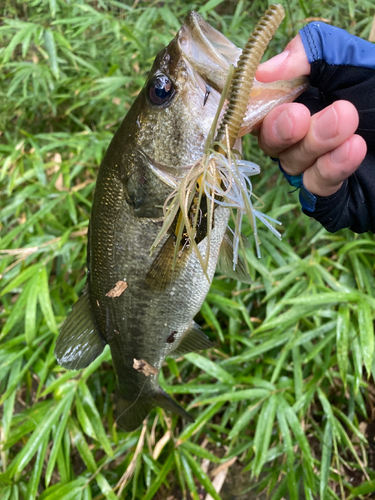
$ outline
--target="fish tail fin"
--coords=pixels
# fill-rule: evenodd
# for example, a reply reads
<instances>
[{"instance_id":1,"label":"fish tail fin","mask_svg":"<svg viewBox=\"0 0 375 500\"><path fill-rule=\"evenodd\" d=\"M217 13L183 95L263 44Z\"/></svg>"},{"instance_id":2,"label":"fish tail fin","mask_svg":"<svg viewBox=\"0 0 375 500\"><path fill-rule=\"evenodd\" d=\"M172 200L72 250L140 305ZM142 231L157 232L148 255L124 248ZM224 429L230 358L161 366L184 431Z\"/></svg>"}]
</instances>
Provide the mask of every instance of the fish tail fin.
<instances>
[{"instance_id":1,"label":"fish tail fin","mask_svg":"<svg viewBox=\"0 0 375 500\"><path fill-rule=\"evenodd\" d=\"M140 397L133 401L131 400L127 400L118 393L117 394L116 412L117 414L116 422L121 429L127 432L131 432L141 425L143 421L151 410L154 405L150 398Z\"/></svg>"},{"instance_id":2,"label":"fish tail fin","mask_svg":"<svg viewBox=\"0 0 375 500\"><path fill-rule=\"evenodd\" d=\"M187 412L178 404L164 391L159 387L158 390L154 396L153 399L156 405L177 415L185 419L189 422L194 422L194 420L188 412Z\"/></svg>"},{"instance_id":3,"label":"fish tail fin","mask_svg":"<svg viewBox=\"0 0 375 500\"><path fill-rule=\"evenodd\" d=\"M141 425L143 421L147 416L153 407L158 406L184 418L190 422L194 422L194 419L163 390L159 388L151 394L148 394L144 396L141 395L133 401L127 400L118 393L117 394L117 418L116 420L120 428L127 432L131 432Z\"/></svg>"}]
</instances>

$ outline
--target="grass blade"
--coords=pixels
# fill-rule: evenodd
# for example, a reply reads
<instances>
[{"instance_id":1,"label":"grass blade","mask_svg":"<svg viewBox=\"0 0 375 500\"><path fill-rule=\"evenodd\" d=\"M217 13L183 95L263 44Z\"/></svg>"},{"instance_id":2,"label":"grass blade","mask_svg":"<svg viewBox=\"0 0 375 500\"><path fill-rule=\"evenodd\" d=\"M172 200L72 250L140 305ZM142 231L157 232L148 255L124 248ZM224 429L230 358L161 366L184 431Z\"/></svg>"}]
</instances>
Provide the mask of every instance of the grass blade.
<instances>
[{"instance_id":1,"label":"grass blade","mask_svg":"<svg viewBox=\"0 0 375 500\"><path fill-rule=\"evenodd\" d=\"M371 372L371 368L374 351L374 328L373 324L371 311L370 307L367 302L363 301L358 301L358 323L360 336L360 340L363 360L368 376L370 376Z\"/></svg>"},{"instance_id":2,"label":"grass blade","mask_svg":"<svg viewBox=\"0 0 375 500\"><path fill-rule=\"evenodd\" d=\"M328 482L330 471L332 451L332 427L330 421L327 421L325 426L323 439L322 446L322 456L320 474L320 489L319 487L320 494L320 498L326 498L326 494Z\"/></svg>"}]
</instances>

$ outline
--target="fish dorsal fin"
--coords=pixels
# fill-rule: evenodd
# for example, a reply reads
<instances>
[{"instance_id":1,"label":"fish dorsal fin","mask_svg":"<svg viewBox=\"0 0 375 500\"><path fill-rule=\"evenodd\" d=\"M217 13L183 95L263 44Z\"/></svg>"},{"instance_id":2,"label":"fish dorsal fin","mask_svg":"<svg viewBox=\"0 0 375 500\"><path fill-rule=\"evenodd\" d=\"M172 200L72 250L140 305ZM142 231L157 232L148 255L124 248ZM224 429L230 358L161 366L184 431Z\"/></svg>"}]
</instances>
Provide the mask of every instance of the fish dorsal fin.
<instances>
[{"instance_id":1,"label":"fish dorsal fin","mask_svg":"<svg viewBox=\"0 0 375 500\"><path fill-rule=\"evenodd\" d=\"M168 285L174 282L177 278L189 254L189 250L187 247L177 259L174 268L173 266L175 247L175 236L172 234L166 241L159 251L150 268L146 276L145 281L151 290L158 291L164 291Z\"/></svg>"},{"instance_id":2,"label":"fish dorsal fin","mask_svg":"<svg viewBox=\"0 0 375 500\"><path fill-rule=\"evenodd\" d=\"M154 404L183 418L184 418L190 422L194 422L194 420L189 413L188 413L169 396L165 391L158 387L157 393L153 396L153 400Z\"/></svg>"},{"instance_id":3,"label":"fish dorsal fin","mask_svg":"<svg viewBox=\"0 0 375 500\"><path fill-rule=\"evenodd\" d=\"M219 254L218 267L221 273L233 279L238 280L244 283L252 284L252 280L246 268L246 266L242 258L239 255L237 262L235 270L233 268L233 237L230 231L228 229L222 241Z\"/></svg>"},{"instance_id":4,"label":"fish dorsal fin","mask_svg":"<svg viewBox=\"0 0 375 500\"><path fill-rule=\"evenodd\" d=\"M176 348L170 355L173 357L178 357L191 352L195 352L207 349L213 347L213 345L207 336L202 332L197 324L193 320L191 326L188 330L187 330Z\"/></svg>"},{"instance_id":5,"label":"fish dorsal fin","mask_svg":"<svg viewBox=\"0 0 375 500\"><path fill-rule=\"evenodd\" d=\"M105 346L105 342L101 336L95 324L90 305L88 294L85 292L74 305L72 310L63 324L56 342L55 351L55 355L59 364L65 368L78 370L87 367L103 350Z\"/></svg>"}]
</instances>

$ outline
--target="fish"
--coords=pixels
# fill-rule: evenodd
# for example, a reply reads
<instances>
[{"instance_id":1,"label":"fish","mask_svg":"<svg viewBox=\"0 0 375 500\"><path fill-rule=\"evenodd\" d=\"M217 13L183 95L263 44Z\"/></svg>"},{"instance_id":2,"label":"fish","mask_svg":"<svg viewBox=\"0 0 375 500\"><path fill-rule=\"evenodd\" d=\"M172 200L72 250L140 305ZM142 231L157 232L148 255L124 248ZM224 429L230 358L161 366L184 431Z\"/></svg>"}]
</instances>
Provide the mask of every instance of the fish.
<instances>
[{"instance_id":1,"label":"fish","mask_svg":"<svg viewBox=\"0 0 375 500\"><path fill-rule=\"evenodd\" d=\"M190 250L187 239L175 260L176 224L166 233L151 254L150 250L163 225L163 205L193 166L204 155L207 138L211 130L231 65L236 65L242 51L195 12L191 12L172 41L157 56L145 84L110 143L99 169L89 225L87 255L87 281L82 294L63 324L56 342L55 353L58 363L65 368L77 370L85 368L99 356L108 343L116 376L116 403L117 423L125 432L131 432L143 422L153 407L161 407L192 423L193 418L159 386L158 377L166 356L177 358L189 352L197 352L212 347L211 341L194 321L209 290L218 262L222 263L222 273L248 283L252 282L243 263L239 258L235 271L232 265L233 243L228 230L229 209L219 205L214 210L214 223L210 234L197 230L197 242L200 254L205 257L207 264L204 270L195 252ZM239 133L240 137L252 130L275 105L295 99L304 88L304 81L267 84L254 83L249 106ZM239 139L234 147L241 150Z\"/></svg>"}]
</instances>

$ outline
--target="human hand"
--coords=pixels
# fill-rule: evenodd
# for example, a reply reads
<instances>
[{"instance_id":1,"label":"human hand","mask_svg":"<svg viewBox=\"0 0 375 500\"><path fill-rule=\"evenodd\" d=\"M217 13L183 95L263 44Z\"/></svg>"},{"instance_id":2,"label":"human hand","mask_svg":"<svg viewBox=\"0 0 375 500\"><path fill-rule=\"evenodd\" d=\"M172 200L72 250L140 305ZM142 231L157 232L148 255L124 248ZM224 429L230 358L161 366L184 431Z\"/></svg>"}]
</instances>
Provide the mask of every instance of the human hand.
<instances>
[{"instance_id":1,"label":"human hand","mask_svg":"<svg viewBox=\"0 0 375 500\"><path fill-rule=\"evenodd\" d=\"M358 113L356 107L348 101L339 100L312 116L307 107L298 103L284 104L271 111L266 117L258 133L258 140L260 148L269 156L278 158L283 169L288 175L297 176L303 173L303 183L305 188L316 196L327 197L338 191L345 179L355 172L365 157L367 149L365 140L359 135L355 134L359 122ZM297 35L287 46L285 51L259 66L256 76L257 80L266 83L277 80L288 80L301 76L310 74L310 65L300 35Z\"/></svg>"}]
</instances>

